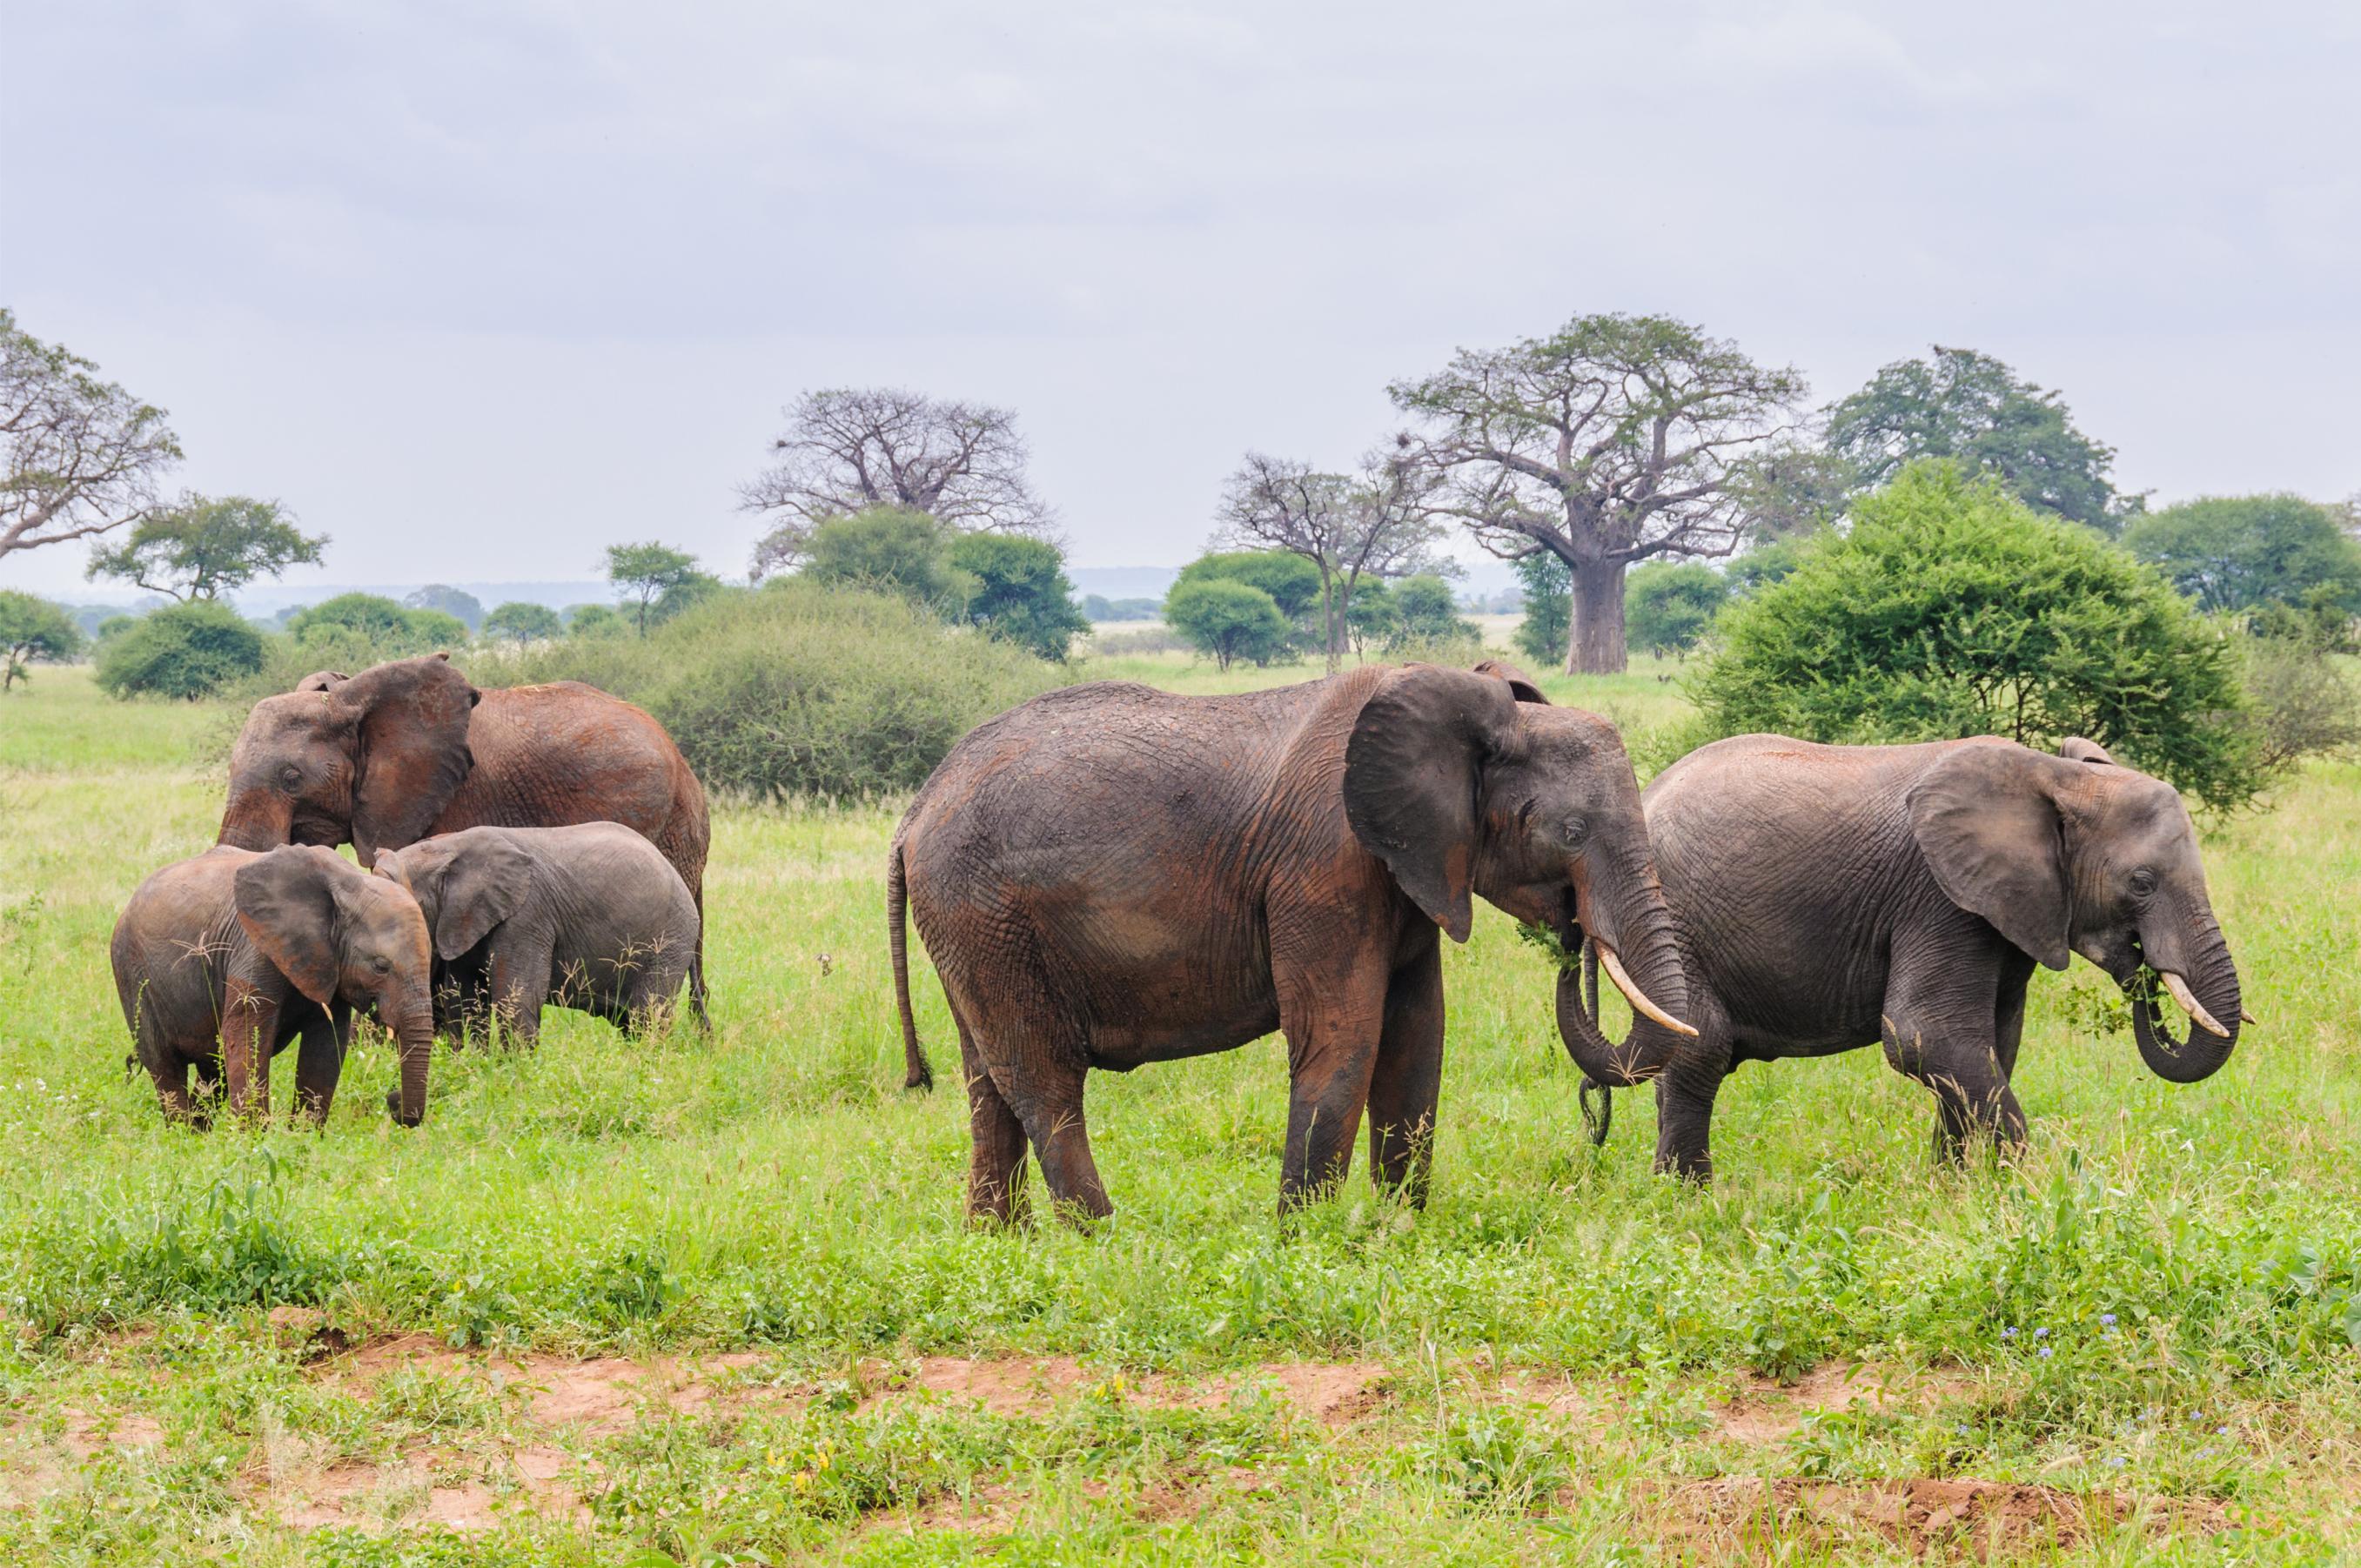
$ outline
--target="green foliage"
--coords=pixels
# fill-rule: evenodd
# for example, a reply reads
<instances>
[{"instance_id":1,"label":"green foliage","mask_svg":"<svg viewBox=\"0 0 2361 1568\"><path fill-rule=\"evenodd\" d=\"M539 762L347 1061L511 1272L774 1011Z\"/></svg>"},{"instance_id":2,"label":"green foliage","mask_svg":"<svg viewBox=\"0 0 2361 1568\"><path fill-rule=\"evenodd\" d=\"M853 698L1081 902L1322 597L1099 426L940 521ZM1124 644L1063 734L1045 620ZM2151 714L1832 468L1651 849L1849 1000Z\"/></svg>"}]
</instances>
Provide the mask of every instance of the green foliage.
<instances>
[{"instance_id":1,"label":"green foliage","mask_svg":"<svg viewBox=\"0 0 2361 1568\"><path fill-rule=\"evenodd\" d=\"M1477 626L1458 615L1451 585L1434 574L1419 574L1392 583L1387 600L1389 612L1383 641L1386 651L1393 654L1418 653L1441 659L1456 657L1480 640Z\"/></svg>"},{"instance_id":2,"label":"green foliage","mask_svg":"<svg viewBox=\"0 0 2361 1568\"><path fill-rule=\"evenodd\" d=\"M950 627L896 596L812 583L800 575L771 581L761 591L724 593L633 640L577 636L527 651L509 675L530 680L579 678L642 706L664 723L708 788L774 798L870 798L919 785L955 740L974 724L1056 684L1054 669L1013 646ZM494 668L478 668L478 683L495 679Z\"/></svg>"},{"instance_id":3,"label":"green foliage","mask_svg":"<svg viewBox=\"0 0 2361 1568\"><path fill-rule=\"evenodd\" d=\"M577 638L597 638L625 635L632 630L631 621L612 607L601 604L576 606L566 613L566 627L567 635Z\"/></svg>"},{"instance_id":4,"label":"green foliage","mask_svg":"<svg viewBox=\"0 0 2361 1568\"><path fill-rule=\"evenodd\" d=\"M1802 564L1822 535L1804 534L1779 538L1731 558L1724 571L1730 598L1744 598L1784 580Z\"/></svg>"},{"instance_id":5,"label":"green foliage","mask_svg":"<svg viewBox=\"0 0 2361 1568\"><path fill-rule=\"evenodd\" d=\"M695 556L655 542L609 546L605 566L608 576L632 609L636 631L644 638L652 622L652 609L667 591L679 587L699 574Z\"/></svg>"},{"instance_id":6,"label":"green foliage","mask_svg":"<svg viewBox=\"0 0 2361 1568\"><path fill-rule=\"evenodd\" d=\"M1291 624L1301 622L1321 602L1320 569L1302 556L1280 550L1208 553L1183 567L1176 587L1211 580L1238 582L1261 591L1272 600L1283 619Z\"/></svg>"},{"instance_id":7,"label":"green foliage","mask_svg":"<svg viewBox=\"0 0 2361 1568\"><path fill-rule=\"evenodd\" d=\"M2253 637L2245 650L2245 681L2266 766L2280 770L2307 756L2349 753L2361 747L2361 686L2325 639L2297 635Z\"/></svg>"},{"instance_id":8,"label":"green foliage","mask_svg":"<svg viewBox=\"0 0 2361 1568\"><path fill-rule=\"evenodd\" d=\"M1367 578L1357 586L1347 608L1345 619L1346 639L1356 655L1365 656L1369 648L1381 648L1396 619L1390 587L1385 579Z\"/></svg>"},{"instance_id":9,"label":"green foliage","mask_svg":"<svg viewBox=\"0 0 2361 1568\"><path fill-rule=\"evenodd\" d=\"M126 631L100 644L97 672L99 683L118 698L143 695L190 700L203 697L263 668L265 647L263 634L225 603L201 599L163 608L139 620Z\"/></svg>"},{"instance_id":10,"label":"green foliage","mask_svg":"<svg viewBox=\"0 0 2361 1568\"><path fill-rule=\"evenodd\" d=\"M730 590L718 576L700 571L693 571L685 577L666 587L648 609L648 625L654 626L664 624L690 609Z\"/></svg>"},{"instance_id":11,"label":"green foliage","mask_svg":"<svg viewBox=\"0 0 2361 1568\"><path fill-rule=\"evenodd\" d=\"M81 630L62 607L19 590L0 589L0 693L8 690L17 680L28 678L27 663L34 661L57 663L73 659L81 652L84 640Z\"/></svg>"},{"instance_id":12,"label":"green foliage","mask_svg":"<svg viewBox=\"0 0 2361 1568\"><path fill-rule=\"evenodd\" d=\"M1937 345L1930 360L1905 360L1885 366L1867 385L1830 408L1827 448L1853 469L1859 483L1872 488L1886 483L1915 459L1954 459L1971 476L1992 476L2025 504L2112 534L2138 502L2117 495L2107 477L2115 453L2076 429L2059 395L2022 379L2004 362L1974 351Z\"/></svg>"},{"instance_id":13,"label":"green foliage","mask_svg":"<svg viewBox=\"0 0 2361 1568\"><path fill-rule=\"evenodd\" d=\"M507 601L496 607L482 619L481 630L487 637L504 638L522 643L557 638L566 632L566 623L557 612L542 604L527 601Z\"/></svg>"},{"instance_id":14,"label":"green foliage","mask_svg":"<svg viewBox=\"0 0 2361 1568\"><path fill-rule=\"evenodd\" d=\"M178 599L212 599L259 579L279 577L291 565L319 563L329 536L302 534L291 513L278 503L242 497L209 498L192 494L176 506L139 522L119 545L94 554L85 575L124 580Z\"/></svg>"},{"instance_id":15,"label":"green foliage","mask_svg":"<svg viewBox=\"0 0 2361 1568\"><path fill-rule=\"evenodd\" d=\"M1566 661L1572 618L1572 573L1564 561L1553 552L1541 550L1514 562L1514 570L1523 592L1523 619L1512 636L1515 647L1528 657L1551 669L1562 668Z\"/></svg>"},{"instance_id":16,"label":"green foliage","mask_svg":"<svg viewBox=\"0 0 2361 1568\"><path fill-rule=\"evenodd\" d=\"M2344 532L2332 510L2289 493L2203 499L2161 510L2136 520L2124 532L2124 544L2209 612L2252 611L2267 606L2299 608L2311 601L2350 615L2361 613L2361 542Z\"/></svg>"},{"instance_id":17,"label":"green foliage","mask_svg":"<svg viewBox=\"0 0 2361 1568\"><path fill-rule=\"evenodd\" d=\"M1655 655L1685 654L1705 636L1730 594L1730 584L1720 573L1700 564L1654 561L1634 567L1626 577L1625 600L1627 639L1643 651Z\"/></svg>"},{"instance_id":18,"label":"green foliage","mask_svg":"<svg viewBox=\"0 0 2361 1568\"><path fill-rule=\"evenodd\" d=\"M483 605L472 595L445 584L429 584L405 596L403 605L412 610L440 612L460 622L470 635L481 625L485 613Z\"/></svg>"},{"instance_id":19,"label":"green foliage","mask_svg":"<svg viewBox=\"0 0 2361 1568\"><path fill-rule=\"evenodd\" d=\"M959 619L975 590L975 581L950 565L949 530L926 513L890 507L872 507L859 512L828 519L812 529L800 577L818 586L840 587L894 594L946 620Z\"/></svg>"},{"instance_id":20,"label":"green foliage","mask_svg":"<svg viewBox=\"0 0 2361 1568\"><path fill-rule=\"evenodd\" d=\"M2251 728L2234 648L2149 570L2092 534L2044 520L1991 479L1971 480L1954 463L1916 463L1857 507L1850 533L1820 543L1786 580L1733 606L1722 625L1722 650L1690 689L1719 732L1776 731L1828 742L1899 741L1997 733L2048 750L2068 735L2084 735L2217 808L2244 805L2271 780Z\"/></svg>"},{"instance_id":21,"label":"green foliage","mask_svg":"<svg viewBox=\"0 0 2361 1568\"><path fill-rule=\"evenodd\" d=\"M1265 666L1288 652L1292 628L1269 592L1224 576L1190 578L1185 572L1165 600L1163 617L1168 625L1199 652L1212 655L1224 672L1237 659Z\"/></svg>"},{"instance_id":22,"label":"green foliage","mask_svg":"<svg viewBox=\"0 0 2361 1568\"><path fill-rule=\"evenodd\" d=\"M1089 631L1090 622L1073 604L1072 590L1057 547L1042 540L1009 534L966 533L951 541L947 554L950 568L978 585L966 606L966 618L994 636L1014 643L1046 660L1066 660L1072 637Z\"/></svg>"}]
</instances>

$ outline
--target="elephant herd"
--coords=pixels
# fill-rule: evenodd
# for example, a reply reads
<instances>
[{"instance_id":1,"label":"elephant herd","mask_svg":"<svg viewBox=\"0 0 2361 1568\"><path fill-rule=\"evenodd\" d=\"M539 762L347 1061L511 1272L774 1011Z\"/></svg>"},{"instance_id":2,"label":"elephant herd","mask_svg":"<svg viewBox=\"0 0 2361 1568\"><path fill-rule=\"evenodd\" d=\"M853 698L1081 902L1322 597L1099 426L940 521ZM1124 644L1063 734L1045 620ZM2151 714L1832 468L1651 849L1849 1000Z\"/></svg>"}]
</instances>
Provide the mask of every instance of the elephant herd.
<instances>
[{"instance_id":1,"label":"elephant herd","mask_svg":"<svg viewBox=\"0 0 2361 1568\"><path fill-rule=\"evenodd\" d=\"M1059 1210L1080 1220L1110 1213L1083 1115L1086 1074L1219 1051L1283 1033L1290 1082L1280 1202L1292 1207L1343 1179L1365 1119L1374 1181L1423 1201L1442 1079L1445 1019L1440 937L1466 941L1477 896L1581 957L1557 976L1556 1019L1603 1140L1614 1086L1655 1085L1660 1169L1707 1179L1713 1099L1738 1064L1883 1045L1890 1064L1935 1093L1938 1148L1955 1157L1972 1134L2021 1141L2026 1123L2011 1087L2031 970L2082 955L2125 989L2142 1060L2170 1081L2202 1080L2225 1062L2248 1015L2179 795L2077 738L2048 755L2001 739L1852 748L1751 735L1699 748L1642 789L1612 724L1551 703L1521 672L1489 660L1473 669L1373 666L1286 688L1202 698L1106 682L1052 691L977 727L938 766L896 827L887 868L889 944L909 1088L933 1078L913 1019L905 927L914 919L949 1000L971 1112L970 1214L1013 1218L1030 1152ZM585 1008L632 1029L680 993L704 1023L702 886L709 828L702 788L662 727L643 711L575 682L480 692L440 655L313 677L255 706L234 749L218 846L144 882L118 921L111 954L126 1021L169 1114L267 1111L269 1058L294 1043L299 1108L324 1120L357 1009L372 1012L400 1046L395 1119L420 1122L435 1035L533 1036L544 1003ZM1630 1036L1612 1042L1600 1025L1601 972L1633 1009ZM2161 990L2191 1021L2177 1037L2156 997Z\"/></svg>"}]
</instances>

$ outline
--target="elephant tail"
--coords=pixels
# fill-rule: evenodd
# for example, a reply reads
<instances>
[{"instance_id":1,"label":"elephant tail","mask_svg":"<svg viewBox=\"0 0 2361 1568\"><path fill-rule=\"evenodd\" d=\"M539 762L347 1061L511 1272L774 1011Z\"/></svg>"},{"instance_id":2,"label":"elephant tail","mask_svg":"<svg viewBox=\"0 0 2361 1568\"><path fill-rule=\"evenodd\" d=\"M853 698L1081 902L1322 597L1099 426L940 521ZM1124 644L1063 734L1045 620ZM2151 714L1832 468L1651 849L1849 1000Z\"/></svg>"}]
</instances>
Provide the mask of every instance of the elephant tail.
<instances>
[{"instance_id":1,"label":"elephant tail","mask_svg":"<svg viewBox=\"0 0 2361 1568\"><path fill-rule=\"evenodd\" d=\"M906 1090L931 1090L933 1080L930 1066L917 1032L910 995L906 929L906 900L904 845L898 833L890 850L887 875L889 944L897 1010L906 1056Z\"/></svg>"}]
</instances>

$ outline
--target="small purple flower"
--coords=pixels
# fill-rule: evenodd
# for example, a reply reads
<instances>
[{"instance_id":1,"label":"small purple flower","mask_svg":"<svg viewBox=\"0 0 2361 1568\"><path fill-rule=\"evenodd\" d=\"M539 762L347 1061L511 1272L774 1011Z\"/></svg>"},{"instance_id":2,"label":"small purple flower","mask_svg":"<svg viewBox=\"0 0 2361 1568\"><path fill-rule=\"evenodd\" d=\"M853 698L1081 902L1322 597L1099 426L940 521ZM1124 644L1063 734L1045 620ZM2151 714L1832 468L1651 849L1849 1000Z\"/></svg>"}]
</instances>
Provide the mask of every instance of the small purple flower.
<instances>
[{"instance_id":1,"label":"small purple flower","mask_svg":"<svg viewBox=\"0 0 2361 1568\"><path fill-rule=\"evenodd\" d=\"M2038 1353L2041 1357L2048 1358L2053 1354L2053 1347L2047 1345L2041 1345Z\"/></svg>"},{"instance_id":2,"label":"small purple flower","mask_svg":"<svg viewBox=\"0 0 2361 1568\"><path fill-rule=\"evenodd\" d=\"M2230 1429L2226 1426L2223 1426L2216 1429L2215 1436L2227 1438L2230 1434Z\"/></svg>"},{"instance_id":3,"label":"small purple flower","mask_svg":"<svg viewBox=\"0 0 2361 1568\"><path fill-rule=\"evenodd\" d=\"M2111 1468L2120 1469L2125 1467L2126 1462L2125 1458L2120 1456L2116 1456L2109 1459L2108 1463Z\"/></svg>"},{"instance_id":4,"label":"small purple flower","mask_svg":"<svg viewBox=\"0 0 2361 1568\"><path fill-rule=\"evenodd\" d=\"M2003 1339L2014 1339L2018 1332L2015 1326L2004 1326L2001 1332Z\"/></svg>"},{"instance_id":5,"label":"small purple flower","mask_svg":"<svg viewBox=\"0 0 2361 1568\"><path fill-rule=\"evenodd\" d=\"M2037 1340L2047 1338L2051 1331L2046 1326L2036 1329L2034 1336Z\"/></svg>"},{"instance_id":6,"label":"small purple flower","mask_svg":"<svg viewBox=\"0 0 2361 1568\"><path fill-rule=\"evenodd\" d=\"M2215 1451L2212 1447L2208 1446L2198 1451L2196 1457L2201 1460L2209 1459L2213 1456Z\"/></svg>"},{"instance_id":7,"label":"small purple flower","mask_svg":"<svg viewBox=\"0 0 2361 1568\"><path fill-rule=\"evenodd\" d=\"M2099 1321L2103 1327L2112 1328L2116 1324L2117 1319L2115 1313L2102 1313Z\"/></svg>"}]
</instances>

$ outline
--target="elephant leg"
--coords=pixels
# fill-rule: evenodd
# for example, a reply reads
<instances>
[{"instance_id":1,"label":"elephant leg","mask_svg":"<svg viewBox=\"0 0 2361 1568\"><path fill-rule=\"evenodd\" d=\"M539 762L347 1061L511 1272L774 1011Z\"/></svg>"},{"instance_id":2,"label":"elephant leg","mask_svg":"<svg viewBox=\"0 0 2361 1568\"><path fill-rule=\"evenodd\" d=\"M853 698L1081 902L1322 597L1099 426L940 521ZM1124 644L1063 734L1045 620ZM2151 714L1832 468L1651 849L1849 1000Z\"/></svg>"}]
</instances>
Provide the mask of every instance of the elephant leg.
<instances>
[{"instance_id":1,"label":"elephant leg","mask_svg":"<svg viewBox=\"0 0 2361 1568\"><path fill-rule=\"evenodd\" d=\"M197 1123L198 1108L192 1097L189 1087L190 1062L174 1053L158 1052L152 1055L143 1052L133 1058L137 1063L142 1059L156 1089L163 1113L170 1120Z\"/></svg>"},{"instance_id":2,"label":"elephant leg","mask_svg":"<svg viewBox=\"0 0 2361 1568\"><path fill-rule=\"evenodd\" d=\"M344 1055L342 1032L325 1010L316 1008L301 1023L296 1071L296 1102L298 1110L316 1126L325 1124L340 1077Z\"/></svg>"},{"instance_id":3,"label":"elephant leg","mask_svg":"<svg viewBox=\"0 0 2361 1568\"><path fill-rule=\"evenodd\" d=\"M1994 1056L2004 1080L2013 1080L2024 1025L2027 988L2037 960L2013 949L2004 957L1995 1017Z\"/></svg>"},{"instance_id":4,"label":"elephant leg","mask_svg":"<svg viewBox=\"0 0 2361 1568\"><path fill-rule=\"evenodd\" d=\"M1927 1086L1937 1098L1938 1114L1933 1146L1939 1160L1959 1162L1970 1136L1986 1132L2006 1146L2023 1144L2026 1124L2004 1070L1994 1027L2000 1016L1998 960L1960 962L1956 957L1932 975L1910 959L1897 956L1881 1023L1884 1051L1892 1067Z\"/></svg>"},{"instance_id":5,"label":"elephant leg","mask_svg":"<svg viewBox=\"0 0 2361 1568\"><path fill-rule=\"evenodd\" d=\"M265 1116L269 1113L270 1057L278 1025L278 1006L245 981L234 978L227 982L221 1032L223 1073L226 1082L228 1108L234 1116Z\"/></svg>"},{"instance_id":6,"label":"elephant leg","mask_svg":"<svg viewBox=\"0 0 2361 1568\"><path fill-rule=\"evenodd\" d=\"M1703 1184L1712 1180L1711 1123L1718 1092L1731 1069L1732 1041L1727 1021L1699 988L1692 990L1690 1022L1700 1032L1696 1039L1682 1042L1654 1083L1659 1125L1654 1170Z\"/></svg>"},{"instance_id":7,"label":"elephant leg","mask_svg":"<svg viewBox=\"0 0 2361 1568\"><path fill-rule=\"evenodd\" d=\"M1348 1172L1351 1150L1368 1099L1385 1018L1388 975L1365 959L1342 972L1301 970L1278 976L1281 1027L1289 1045L1290 1077L1290 1119L1282 1169L1280 1210L1290 1211L1334 1188Z\"/></svg>"},{"instance_id":8,"label":"elephant leg","mask_svg":"<svg viewBox=\"0 0 2361 1568\"><path fill-rule=\"evenodd\" d=\"M536 1047L543 1006L551 990L553 957L547 946L513 942L496 945L490 958L489 990L491 1012L508 1036L527 1048Z\"/></svg>"},{"instance_id":9,"label":"elephant leg","mask_svg":"<svg viewBox=\"0 0 2361 1568\"><path fill-rule=\"evenodd\" d=\"M969 1100L972 1151L967 1187L967 1212L971 1223L1005 1224L1017 1219L1025 1175L1027 1139L1024 1126L994 1082L963 1023L959 1025L962 1063Z\"/></svg>"},{"instance_id":10,"label":"elephant leg","mask_svg":"<svg viewBox=\"0 0 2361 1568\"><path fill-rule=\"evenodd\" d=\"M1083 1103L1085 1067L1079 1062L1044 1063L1028 1054L1024 1059L1032 1064L1019 1073L1004 1067L993 1073L994 1081L1018 1118L1041 1169L1044 1182L1060 1216L1079 1224L1104 1218L1113 1212L1091 1150Z\"/></svg>"},{"instance_id":11,"label":"elephant leg","mask_svg":"<svg viewBox=\"0 0 2361 1568\"><path fill-rule=\"evenodd\" d=\"M1401 1190L1414 1207L1423 1207L1428 1192L1433 1141L1436 1126L1444 1035L1444 1021L1439 940L1430 940L1422 953L1397 970L1391 979L1367 1099L1371 1179L1381 1190Z\"/></svg>"}]
</instances>

